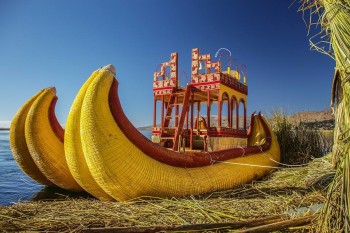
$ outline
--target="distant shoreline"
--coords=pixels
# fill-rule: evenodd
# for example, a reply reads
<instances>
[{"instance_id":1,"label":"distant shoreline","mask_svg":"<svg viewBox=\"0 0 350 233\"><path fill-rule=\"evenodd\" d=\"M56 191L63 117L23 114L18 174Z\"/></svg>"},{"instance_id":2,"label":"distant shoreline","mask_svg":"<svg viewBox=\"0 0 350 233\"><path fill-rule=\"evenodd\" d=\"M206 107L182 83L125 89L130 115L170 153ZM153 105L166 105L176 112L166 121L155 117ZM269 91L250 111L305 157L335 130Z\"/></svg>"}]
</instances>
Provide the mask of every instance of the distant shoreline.
<instances>
[{"instance_id":1,"label":"distant shoreline","mask_svg":"<svg viewBox=\"0 0 350 233\"><path fill-rule=\"evenodd\" d=\"M296 126L302 126L306 128L312 129L329 130L333 130L335 122L334 121L334 117L332 114L332 110L330 109L324 109L326 110L318 111L306 111L295 113L286 117ZM148 125L150 126L144 126L136 128L140 131L146 131L151 132L152 130L152 125ZM211 115L211 126L216 126L218 120L216 115ZM249 125L249 122L247 122L247 125ZM160 127L159 123L157 126Z\"/></svg>"},{"instance_id":2,"label":"distant shoreline","mask_svg":"<svg viewBox=\"0 0 350 233\"><path fill-rule=\"evenodd\" d=\"M144 131L151 132L152 131L152 127L151 126L147 126L145 127L138 127L137 129L140 131Z\"/></svg>"},{"instance_id":3,"label":"distant shoreline","mask_svg":"<svg viewBox=\"0 0 350 233\"><path fill-rule=\"evenodd\" d=\"M10 130L10 128L0 128L0 131L5 131Z\"/></svg>"}]
</instances>

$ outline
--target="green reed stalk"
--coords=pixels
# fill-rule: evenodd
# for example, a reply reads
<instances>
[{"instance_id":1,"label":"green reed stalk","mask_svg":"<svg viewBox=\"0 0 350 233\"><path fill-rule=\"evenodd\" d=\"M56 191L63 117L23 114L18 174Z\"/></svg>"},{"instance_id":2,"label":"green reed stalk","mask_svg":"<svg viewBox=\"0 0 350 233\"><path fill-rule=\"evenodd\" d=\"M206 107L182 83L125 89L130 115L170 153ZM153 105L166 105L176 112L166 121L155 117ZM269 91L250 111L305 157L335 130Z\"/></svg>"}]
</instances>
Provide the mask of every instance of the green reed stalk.
<instances>
[{"instance_id":1,"label":"green reed stalk","mask_svg":"<svg viewBox=\"0 0 350 233\"><path fill-rule=\"evenodd\" d=\"M332 105L334 106L335 124L333 154L333 162L337 169L335 177L328 191L328 198L322 211L318 232L350 232L350 135L350 0L301 0L301 9L304 13L309 10L310 22L315 18L319 18L317 24L321 24L321 32L310 39L312 47L316 50L331 56L335 59L336 63L332 94ZM333 52L326 51L319 45L323 42L313 43L311 40L317 38L328 38Z\"/></svg>"}]
</instances>

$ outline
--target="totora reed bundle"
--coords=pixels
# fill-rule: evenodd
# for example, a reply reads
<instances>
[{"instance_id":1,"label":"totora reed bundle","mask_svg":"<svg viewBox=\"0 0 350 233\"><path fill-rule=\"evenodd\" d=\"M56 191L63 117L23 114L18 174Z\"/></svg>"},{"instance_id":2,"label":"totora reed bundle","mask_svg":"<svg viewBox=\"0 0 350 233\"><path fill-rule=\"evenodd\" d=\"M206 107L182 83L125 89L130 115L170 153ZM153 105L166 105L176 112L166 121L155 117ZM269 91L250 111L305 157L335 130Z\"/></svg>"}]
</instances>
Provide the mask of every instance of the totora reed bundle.
<instances>
[{"instance_id":1,"label":"totora reed bundle","mask_svg":"<svg viewBox=\"0 0 350 233\"><path fill-rule=\"evenodd\" d=\"M317 22L316 25L321 25L321 31L310 39L312 48L328 55L335 59L336 63L335 72L332 88L332 97L331 104L334 108L335 122L334 138L333 157L333 163L337 168L337 172L328 192L328 198L323 210L320 220L320 227L318 232L350 232L350 149L350 0L301 0L301 5L300 10L304 13L309 12L310 20L308 24L311 26L316 18ZM330 45L331 51L326 51L324 45ZM316 39L317 43L312 42Z\"/></svg>"},{"instance_id":2,"label":"totora reed bundle","mask_svg":"<svg viewBox=\"0 0 350 233\"><path fill-rule=\"evenodd\" d=\"M257 226L288 220L294 220L302 217L313 218L318 214L320 206L325 202L327 187L332 179L334 172L329 155L312 160L307 166L286 168L281 167L265 180L252 182L235 189L215 192L207 195L168 199L160 198L139 198L124 202L114 202L100 201L96 199L83 197L66 197L67 193L60 194L62 199L55 200L20 202L10 206L0 206L0 232L36 231L47 232L92 232L90 228L100 228L100 232L146 232L150 232L152 227L158 230L152 232L173 232L171 229L177 232L224 232L235 229L246 230L242 227L249 227L248 222L253 223ZM291 225L279 226L277 230L285 230L282 232L304 232L313 231L317 224L313 222L313 224L305 223L299 224L288 231ZM262 232L259 230L248 232ZM272 232L271 228L266 232ZM265 222L260 221L265 218Z\"/></svg>"}]
</instances>

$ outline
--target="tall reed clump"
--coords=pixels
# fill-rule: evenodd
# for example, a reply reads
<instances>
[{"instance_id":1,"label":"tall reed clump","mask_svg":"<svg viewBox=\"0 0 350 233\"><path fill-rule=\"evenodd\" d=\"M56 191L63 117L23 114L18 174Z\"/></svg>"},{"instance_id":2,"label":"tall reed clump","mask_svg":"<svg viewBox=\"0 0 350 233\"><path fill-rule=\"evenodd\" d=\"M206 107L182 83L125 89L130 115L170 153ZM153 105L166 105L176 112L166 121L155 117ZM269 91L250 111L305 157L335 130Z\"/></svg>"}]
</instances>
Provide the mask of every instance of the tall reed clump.
<instances>
[{"instance_id":1,"label":"tall reed clump","mask_svg":"<svg viewBox=\"0 0 350 233\"><path fill-rule=\"evenodd\" d=\"M335 73L332 88L332 97L331 104L334 108L335 118L334 145L333 150L333 162L337 169L335 177L328 191L328 197L323 209L320 221L318 232L350 232L350 133L350 0L300 0L301 4L300 9L304 16L309 15L309 26L315 25L320 25L321 31L316 35L310 38L311 47L317 50L332 57L336 62ZM331 46L331 51L326 51L323 49ZM312 42L316 39L316 43Z\"/></svg>"},{"instance_id":2,"label":"tall reed clump","mask_svg":"<svg viewBox=\"0 0 350 233\"><path fill-rule=\"evenodd\" d=\"M308 162L313 158L322 156L326 153L327 142L324 135L318 130L312 129L308 129L304 127L299 124L292 123L288 118L284 112L280 111L274 111L269 119L271 125L273 130L277 137L278 141L280 145L281 153L281 162L287 164L295 165L300 164L304 164Z\"/></svg>"}]
</instances>

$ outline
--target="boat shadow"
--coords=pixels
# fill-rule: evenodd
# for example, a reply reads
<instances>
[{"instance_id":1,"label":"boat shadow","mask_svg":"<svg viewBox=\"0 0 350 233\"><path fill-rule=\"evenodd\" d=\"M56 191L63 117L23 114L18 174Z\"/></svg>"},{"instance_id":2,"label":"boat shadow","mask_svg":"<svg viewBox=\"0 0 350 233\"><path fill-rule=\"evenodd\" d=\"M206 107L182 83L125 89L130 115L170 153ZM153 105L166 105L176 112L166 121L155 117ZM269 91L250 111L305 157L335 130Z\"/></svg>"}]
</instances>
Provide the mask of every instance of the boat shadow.
<instances>
[{"instance_id":1,"label":"boat shadow","mask_svg":"<svg viewBox=\"0 0 350 233\"><path fill-rule=\"evenodd\" d=\"M30 199L30 201L54 201L70 199L81 199L79 198L88 199L96 199L96 198L89 194L85 192L74 192L63 189L56 187L54 187L44 186L41 190L33 195Z\"/></svg>"}]
</instances>

